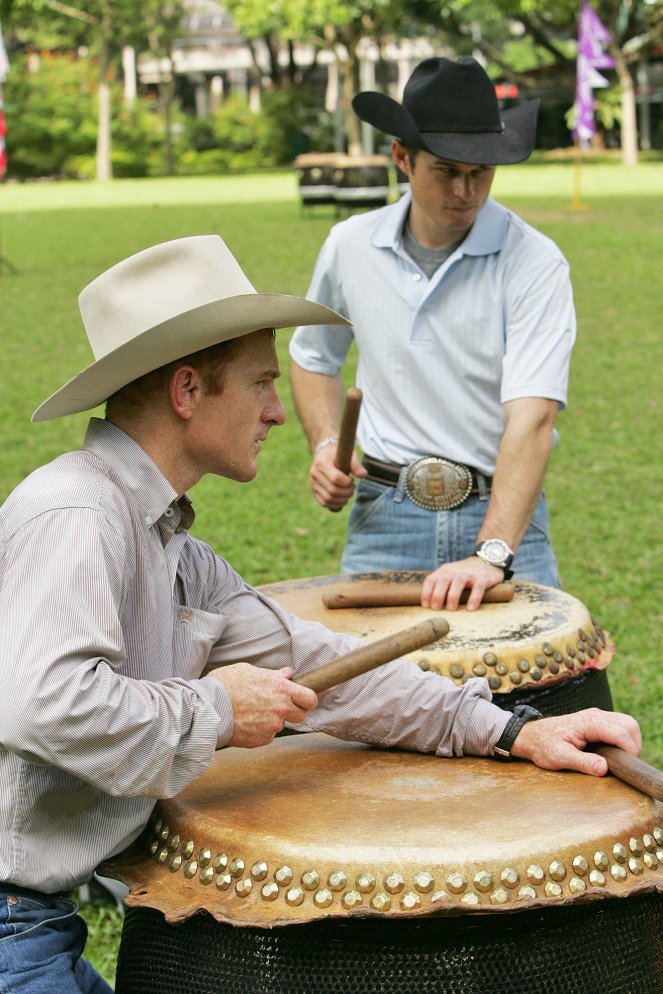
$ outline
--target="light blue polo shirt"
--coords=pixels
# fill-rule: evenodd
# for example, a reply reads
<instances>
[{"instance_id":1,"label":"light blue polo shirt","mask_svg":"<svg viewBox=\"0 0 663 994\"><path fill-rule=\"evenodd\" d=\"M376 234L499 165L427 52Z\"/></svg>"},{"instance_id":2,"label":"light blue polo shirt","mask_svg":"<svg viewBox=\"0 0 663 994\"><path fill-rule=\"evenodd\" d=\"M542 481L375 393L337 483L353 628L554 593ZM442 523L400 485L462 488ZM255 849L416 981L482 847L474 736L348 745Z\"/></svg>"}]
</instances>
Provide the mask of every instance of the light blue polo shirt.
<instances>
[{"instance_id":1,"label":"light blue polo shirt","mask_svg":"<svg viewBox=\"0 0 663 994\"><path fill-rule=\"evenodd\" d=\"M312 326L298 328L291 339L290 353L295 363L310 371L333 376L341 369L354 337L359 351L357 382L364 396L357 440L363 451L383 461L401 464L432 453L466 464L492 476L504 426L502 404L522 397L542 397L566 404L570 357L577 330L568 264L556 244L489 197L466 238L430 279L403 250L402 227L411 202L409 192L397 203L373 212L355 215L334 226L320 252L307 296L339 311L351 319L352 327Z\"/></svg>"}]
</instances>

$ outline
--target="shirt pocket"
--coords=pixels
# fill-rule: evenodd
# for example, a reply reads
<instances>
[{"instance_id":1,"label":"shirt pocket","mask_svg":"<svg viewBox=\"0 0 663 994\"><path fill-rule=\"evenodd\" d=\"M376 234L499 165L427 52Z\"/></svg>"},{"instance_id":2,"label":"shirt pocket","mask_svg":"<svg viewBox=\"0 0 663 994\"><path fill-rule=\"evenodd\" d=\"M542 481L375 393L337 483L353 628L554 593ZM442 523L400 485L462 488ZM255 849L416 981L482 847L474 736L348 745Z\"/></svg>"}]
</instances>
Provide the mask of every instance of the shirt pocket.
<instances>
[{"instance_id":1,"label":"shirt pocket","mask_svg":"<svg viewBox=\"0 0 663 994\"><path fill-rule=\"evenodd\" d=\"M199 678L206 669L212 646L221 638L228 620L225 615L216 614L189 607L180 606L177 610L177 622L174 628L174 656L177 671L176 675L188 680Z\"/></svg>"}]
</instances>

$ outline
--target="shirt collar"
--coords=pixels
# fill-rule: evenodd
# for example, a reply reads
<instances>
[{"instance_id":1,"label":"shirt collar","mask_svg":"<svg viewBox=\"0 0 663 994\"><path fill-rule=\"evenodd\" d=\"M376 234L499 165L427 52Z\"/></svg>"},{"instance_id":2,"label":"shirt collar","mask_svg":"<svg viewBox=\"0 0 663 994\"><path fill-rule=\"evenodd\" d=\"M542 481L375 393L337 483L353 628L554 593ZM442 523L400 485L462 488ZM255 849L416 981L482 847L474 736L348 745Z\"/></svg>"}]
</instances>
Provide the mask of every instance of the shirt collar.
<instances>
[{"instance_id":1,"label":"shirt collar","mask_svg":"<svg viewBox=\"0 0 663 994\"><path fill-rule=\"evenodd\" d=\"M463 255L479 256L492 254L501 250L506 236L507 228L507 210L489 197L478 215L470 232L456 251ZM411 195L408 191L394 207L393 211L387 211L375 228L372 241L375 246L389 248L395 250L401 247L403 226L411 204Z\"/></svg>"},{"instance_id":2,"label":"shirt collar","mask_svg":"<svg viewBox=\"0 0 663 994\"><path fill-rule=\"evenodd\" d=\"M194 514L190 500L185 494L179 499L175 490L141 446L111 421L91 417L84 442L84 449L95 453L117 471L132 494L148 527L155 526L162 518L166 533L173 533L181 528L187 529L193 524Z\"/></svg>"}]
</instances>

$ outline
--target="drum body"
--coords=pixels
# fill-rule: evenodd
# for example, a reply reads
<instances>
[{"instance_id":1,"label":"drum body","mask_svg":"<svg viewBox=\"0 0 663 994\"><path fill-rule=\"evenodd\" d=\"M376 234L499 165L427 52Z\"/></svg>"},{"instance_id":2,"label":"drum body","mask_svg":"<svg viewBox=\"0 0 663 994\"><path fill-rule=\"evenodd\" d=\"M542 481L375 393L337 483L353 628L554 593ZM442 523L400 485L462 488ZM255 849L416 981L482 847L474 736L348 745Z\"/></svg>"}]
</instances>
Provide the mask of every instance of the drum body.
<instances>
[{"instance_id":1,"label":"drum body","mask_svg":"<svg viewBox=\"0 0 663 994\"><path fill-rule=\"evenodd\" d=\"M606 669L614 654L614 646L607 632L597 623L583 603L565 591L518 580L513 600L507 603L484 604L476 611L443 612L451 628L443 640L414 652L408 656L422 668L447 677L459 686L474 676L487 679L496 704L511 711L517 704L530 703L547 716L568 713L592 706L613 709ZM395 589L423 582L426 573L410 571L383 573L343 574L295 579L263 585L262 592L302 619L319 621L330 629L373 641L430 617L430 610L421 606L329 608L323 603L337 591L351 591L383 584L391 597Z\"/></svg>"},{"instance_id":2,"label":"drum body","mask_svg":"<svg viewBox=\"0 0 663 994\"><path fill-rule=\"evenodd\" d=\"M240 992L244 994L345 994L393 989L481 994L521 991L531 994L655 994L663 989L663 805L615 779L540 771L528 763L498 764L489 759L445 759L343 742L318 733L282 738L260 750L221 750L207 773L173 800L160 802L145 836L102 871L123 880L131 889L118 969L117 994Z\"/></svg>"}]
</instances>

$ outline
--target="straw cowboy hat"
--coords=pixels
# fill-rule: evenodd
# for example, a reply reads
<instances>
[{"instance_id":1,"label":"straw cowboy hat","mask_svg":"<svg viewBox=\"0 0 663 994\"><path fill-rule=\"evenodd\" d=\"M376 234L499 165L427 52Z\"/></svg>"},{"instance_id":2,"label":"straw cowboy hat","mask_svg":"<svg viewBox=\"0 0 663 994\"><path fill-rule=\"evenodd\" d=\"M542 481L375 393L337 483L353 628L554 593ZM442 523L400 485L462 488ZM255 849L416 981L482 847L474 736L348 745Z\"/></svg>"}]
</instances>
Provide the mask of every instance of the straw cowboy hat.
<instances>
[{"instance_id":1,"label":"straw cowboy hat","mask_svg":"<svg viewBox=\"0 0 663 994\"><path fill-rule=\"evenodd\" d=\"M210 346L265 328L282 328L315 324L350 324L345 318L323 305L289 295L257 292L219 235L185 237L153 246L113 266L84 288L79 297L80 310L95 361L45 401L33 414L32 421L43 421L94 408L130 382L163 365Z\"/></svg>"},{"instance_id":2,"label":"straw cowboy hat","mask_svg":"<svg viewBox=\"0 0 663 994\"><path fill-rule=\"evenodd\" d=\"M534 148L539 101L532 100L500 113L493 83L478 62L469 56L456 61L435 57L424 60L415 68L404 89L402 105L384 94L368 91L360 93L353 99L353 107L358 116L384 133L396 137L402 142L425 150L437 157L464 163L487 165L511 164L525 160Z\"/></svg>"}]
</instances>

